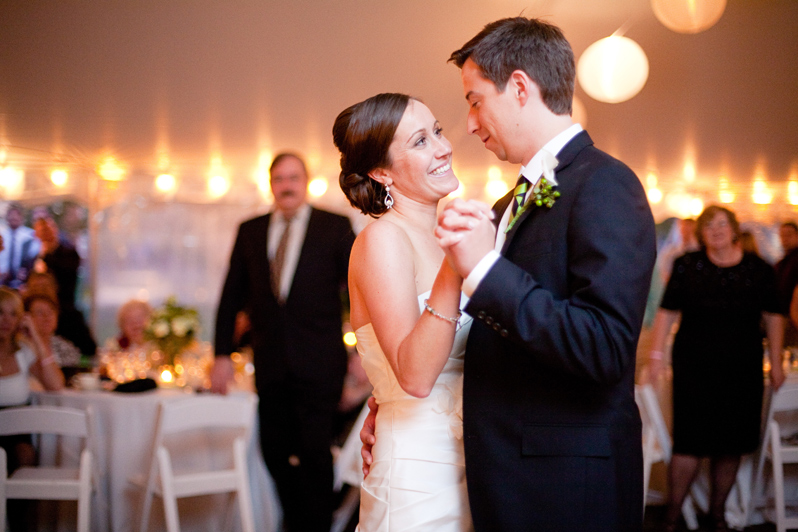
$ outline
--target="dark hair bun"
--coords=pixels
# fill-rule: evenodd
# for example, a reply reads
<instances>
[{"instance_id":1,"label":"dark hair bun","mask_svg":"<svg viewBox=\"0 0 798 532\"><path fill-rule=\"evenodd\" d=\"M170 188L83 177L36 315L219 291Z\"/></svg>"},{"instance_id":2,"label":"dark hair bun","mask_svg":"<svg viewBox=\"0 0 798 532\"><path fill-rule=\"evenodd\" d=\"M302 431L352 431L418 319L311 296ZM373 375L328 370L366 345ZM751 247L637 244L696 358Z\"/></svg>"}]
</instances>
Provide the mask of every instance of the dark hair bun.
<instances>
[{"instance_id":1,"label":"dark hair bun","mask_svg":"<svg viewBox=\"0 0 798 532\"><path fill-rule=\"evenodd\" d=\"M390 168L391 164L389 150L397 127L411 98L407 95L394 93L379 94L346 109L339 114L333 126L333 141L341 154L339 182L342 190L352 206L373 217L378 217L387 211L385 204L386 191L384 186L369 177L369 173L378 168Z\"/></svg>"},{"instance_id":2,"label":"dark hair bun","mask_svg":"<svg viewBox=\"0 0 798 532\"><path fill-rule=\"evenodd\" d=\"M376 217L383 214L388 210L384 202L385 192L384 186L367 176L362 176L356 173L351 173L347 174L342 171L339 176L339 182L340 186L352 206L359 209L362 213Z\"/></svg>"}]
</instances>

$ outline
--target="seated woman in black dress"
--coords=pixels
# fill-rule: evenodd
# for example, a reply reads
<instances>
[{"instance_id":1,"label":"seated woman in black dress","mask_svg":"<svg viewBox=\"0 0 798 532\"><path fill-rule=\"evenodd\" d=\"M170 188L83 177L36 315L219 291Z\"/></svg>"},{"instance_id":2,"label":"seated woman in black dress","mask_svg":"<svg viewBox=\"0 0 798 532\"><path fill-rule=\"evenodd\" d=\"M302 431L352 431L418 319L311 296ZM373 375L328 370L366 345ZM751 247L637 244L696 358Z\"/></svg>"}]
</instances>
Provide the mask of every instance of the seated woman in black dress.
<instances>
[{"instance_id":1,"label":"seated woman in black dress","mask_svg":"<svg viewBox=\"0 0 798 532\"><path fill-rule=\"evenodd\" d=\"M673 387L673 454L669 470L670 496L667 517L670 531L674 529L685 497L696 475L702 457L709 457L711 482L710 513L716 531L727 531L724 515L726 499L734 483L742 454L754 452L759 445L763 386L763 350L761 324L764 317L772 368L769 378L775 390L785 381L781 361L784 320L780 313L773 269L757 255L744 252L738 244L740 229L734 213L722 207L710 206L698 217L696 233L702 249L677 258L654 323L651 374L655 379L662 369L662 355L668 334L677 319L682 318L672 348Z\"/></svg>"}]
</instances>

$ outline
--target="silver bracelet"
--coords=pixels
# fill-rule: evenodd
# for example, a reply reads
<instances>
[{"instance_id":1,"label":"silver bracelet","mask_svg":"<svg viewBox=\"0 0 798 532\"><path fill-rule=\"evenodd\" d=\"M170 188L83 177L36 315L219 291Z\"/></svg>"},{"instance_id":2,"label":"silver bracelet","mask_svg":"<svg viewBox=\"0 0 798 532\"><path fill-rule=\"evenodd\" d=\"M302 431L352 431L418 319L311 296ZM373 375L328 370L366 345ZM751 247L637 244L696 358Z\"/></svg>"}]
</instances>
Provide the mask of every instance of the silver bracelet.
<instances>
[{"instance_id":1,"label":"silver bracelet","mask_svg":"<svg viewBox=\"0 0 798 532\"><path fill-rule=\"evenodd\" d=\"M429 299L424 299L425 310L437 318L444 320L451 323L455 325L456 329L460 329L460 317L462 316L462 312L459 310L457 316L453 318L442 315L429 305Z\"/></svg>"}]
</instances>

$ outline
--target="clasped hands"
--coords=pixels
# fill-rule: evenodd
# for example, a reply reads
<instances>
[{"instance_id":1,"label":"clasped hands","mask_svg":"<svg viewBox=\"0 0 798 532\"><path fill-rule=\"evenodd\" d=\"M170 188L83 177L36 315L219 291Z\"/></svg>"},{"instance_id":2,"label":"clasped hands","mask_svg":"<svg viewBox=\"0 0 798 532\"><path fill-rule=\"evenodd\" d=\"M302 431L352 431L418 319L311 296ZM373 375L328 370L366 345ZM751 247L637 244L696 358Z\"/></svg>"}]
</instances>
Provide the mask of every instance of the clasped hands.
<instances>
[{"instance_id":1,"label":"clasped hands","mask_svg":"<svg viewBox=\"0 0 798 532\"><path fill-rule=\"evenodd\" d=\"M440 246L444 250L451 265L463 278L467 277L482 258L495 248L496 229L493 223L494 214L489 205L475 200L467 200L455 199L446 205L438 216L438 222L434 232Z\"/></svg>"}]
</instances>

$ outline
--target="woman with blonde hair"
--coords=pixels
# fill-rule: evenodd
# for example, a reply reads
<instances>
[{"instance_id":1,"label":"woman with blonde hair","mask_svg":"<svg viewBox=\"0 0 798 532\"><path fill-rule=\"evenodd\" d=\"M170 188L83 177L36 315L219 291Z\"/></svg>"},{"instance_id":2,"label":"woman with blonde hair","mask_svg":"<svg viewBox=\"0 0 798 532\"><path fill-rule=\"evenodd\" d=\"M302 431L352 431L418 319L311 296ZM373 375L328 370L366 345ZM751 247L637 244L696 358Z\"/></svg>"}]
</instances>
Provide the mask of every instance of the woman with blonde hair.
<instances>
[{"instance_id":1,"label":"woman with blonde hair","mask_svg":"<svg viewBox=\"0 0 798 532\"><path fill-rule=\"evenodd\" d=\"M31 317L23 313L23 302L17 292L6 287L0 287L0 409L12 406L26 405L30 399L29 374L35 376L47 390L61 390L64 386L64 377L55 358L51 355L47 355L43 343L35 329ZM9 474L21 466L35 464L35 454L29 435L0 436L0 446L5 450L7 457L7 470ZM11 530L18 530L25 518L25 505L17 503L10 506L8 516Z\"/></svg>"}]
</instances>

